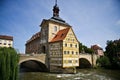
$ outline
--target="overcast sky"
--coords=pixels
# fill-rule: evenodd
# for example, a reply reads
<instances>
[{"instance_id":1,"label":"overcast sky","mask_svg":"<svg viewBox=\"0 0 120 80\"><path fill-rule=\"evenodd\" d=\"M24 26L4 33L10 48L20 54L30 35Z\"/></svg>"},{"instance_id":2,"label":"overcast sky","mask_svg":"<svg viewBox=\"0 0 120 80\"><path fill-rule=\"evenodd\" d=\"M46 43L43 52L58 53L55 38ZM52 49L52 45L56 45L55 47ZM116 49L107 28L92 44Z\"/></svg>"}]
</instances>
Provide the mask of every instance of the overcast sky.
<instances>
[{"instance_id":1,"label":"overcast sky","mask_svg":"<svg viewBox=\"0 0 120 80\"><path fill-rule=\"evenodd\" d=\"M58 0L58 5L60 9L60 17L65 20L65 21L71 25L79 41L90 48L91 45L98 44L104 49L105 49L107 39L108 40L115 40L120 38L120 0ZM51 18L53 14L52 10L55 3L55 0L0 0L0 34L3 35L9 35L14 37L14 47L24 54L25 50L25 44L28 39L35 33L40 31L40 29L39 25L40 25L43 19L47 19Z\"/></svg>"}]
</instances>

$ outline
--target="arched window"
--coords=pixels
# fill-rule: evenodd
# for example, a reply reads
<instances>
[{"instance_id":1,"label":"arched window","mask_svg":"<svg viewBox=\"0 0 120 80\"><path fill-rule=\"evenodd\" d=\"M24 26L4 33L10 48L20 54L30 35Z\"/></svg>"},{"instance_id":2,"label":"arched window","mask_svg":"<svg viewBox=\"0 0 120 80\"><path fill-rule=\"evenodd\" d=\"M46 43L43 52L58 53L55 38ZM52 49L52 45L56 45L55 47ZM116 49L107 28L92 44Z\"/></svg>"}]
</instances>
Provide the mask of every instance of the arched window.
<instances>
[{"instance_id":1,"label":"arched window","mask_svg":"<svg viewBox=\"0 0 120 80\"><path fill-rule=\"evenodd\" d=\"M57 30L57 26L54 26L54 32L58 31Z\"/></svg>"}]
</instances>

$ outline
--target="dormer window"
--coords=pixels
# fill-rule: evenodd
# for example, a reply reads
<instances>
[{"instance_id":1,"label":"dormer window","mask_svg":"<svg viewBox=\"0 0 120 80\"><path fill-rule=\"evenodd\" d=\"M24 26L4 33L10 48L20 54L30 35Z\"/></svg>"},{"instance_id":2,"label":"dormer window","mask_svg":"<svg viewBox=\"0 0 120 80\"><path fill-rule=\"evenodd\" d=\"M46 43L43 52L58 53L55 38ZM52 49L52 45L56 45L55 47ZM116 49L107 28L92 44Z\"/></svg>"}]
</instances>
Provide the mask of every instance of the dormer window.
<instances>
[{"instance_id":1,"label":"dormer window","mask_svg":"<svg viewBox=\"0 0 120 80\"><path fill-rule=\"evenodd\" d=\"M57 30L57 26L54 26L54 32L58 31Z\"/></svg>"}]
</instances>

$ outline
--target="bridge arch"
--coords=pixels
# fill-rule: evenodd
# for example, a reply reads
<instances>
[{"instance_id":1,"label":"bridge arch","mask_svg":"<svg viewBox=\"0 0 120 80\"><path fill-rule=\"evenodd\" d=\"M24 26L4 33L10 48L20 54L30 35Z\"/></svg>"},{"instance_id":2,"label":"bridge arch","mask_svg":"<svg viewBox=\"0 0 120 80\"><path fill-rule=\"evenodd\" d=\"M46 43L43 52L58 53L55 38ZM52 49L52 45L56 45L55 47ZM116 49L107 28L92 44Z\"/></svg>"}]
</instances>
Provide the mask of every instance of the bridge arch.
<instances>
[{"instance_id":1,"label":"bridge arch","mask_svg":"<svg viewBox=\"0 0 120 80\"><path fill-rule=\"evenodd\" d=\"M47 72L48 69L47 68L45 64L40 60L33 58L28 58L23 60L22 59L19 63L21 73L22 72L32 71L33 72Z\"/></svg>"},{"instance_id":2,"label":"bridge arch","mask_svg":"<svg viewBox=\"0 0 120 80\"><path fill-rule=\"evenodd\" d=\"M89 64L90 62L91 67L95 67L96 65L96 61L99 57L99 56L95 54L90 54L86 53L82 54L82 52L79 56L80 62L83 62L85 61L87 64L87 60ZM80 64L79 63L79 65L80 65ZM83 60L83 61L82 61L82 60Z\"/></svg>"},{"instance_id":3,"label":"bridge arch","mask_svg":"<svg viewBox=\"0 0 120 80\"><path fill-rule=\"evenodd\" d=\"M24 62L27 61L31 60L40 62L44 64L46 63L43 61L43 60L35 58L26 58L24 59L23 59L19 61L19 65Z\"/></svg>"},{"instance_id":4,"label":"bridge arch","mask_svg":"<svg viewBox=\"0 0 120 80\"><path fill-rule=\"evenodd\" d=\"M88 68L92 67L92 63L86 58L79 58L79 68Z\"/></svg>"},{"instance_id":5,"label":"bridge arch","mask_svg":"<svg viewBox=\"0 0 120 80\"><path fill-rule=\"evenodd\" d=\"M44 54L20 54L19 64L20 70L20 72L25 72L29 71L32 72L30 71L35 72L46 72L48 69L45 62L46 58L46 55Z\"/></svg>"}]
</instances>

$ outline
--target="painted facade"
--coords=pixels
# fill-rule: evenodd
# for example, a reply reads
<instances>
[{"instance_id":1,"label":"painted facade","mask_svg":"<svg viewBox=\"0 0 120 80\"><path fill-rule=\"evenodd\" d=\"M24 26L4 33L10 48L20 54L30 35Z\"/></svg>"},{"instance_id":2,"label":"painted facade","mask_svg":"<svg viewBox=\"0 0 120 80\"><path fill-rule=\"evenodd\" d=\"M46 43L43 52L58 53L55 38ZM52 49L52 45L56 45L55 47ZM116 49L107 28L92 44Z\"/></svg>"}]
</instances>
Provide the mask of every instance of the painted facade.
<instances>
[{"instance_id":1,"label":"painted facade","mask_svg":"<svg viewBox=\"0 0 120 80\"><path fill-rule=\"evenodd\" d=\"M51 72L53 69L54 71L56 66L56 69L60 68L72 68L78 66L79 66L79 48L78 41L72 29L73 28L67 28L60 30L51 41L49 44L49 54L50 64Z\"/></svg>"}]
</instances>

